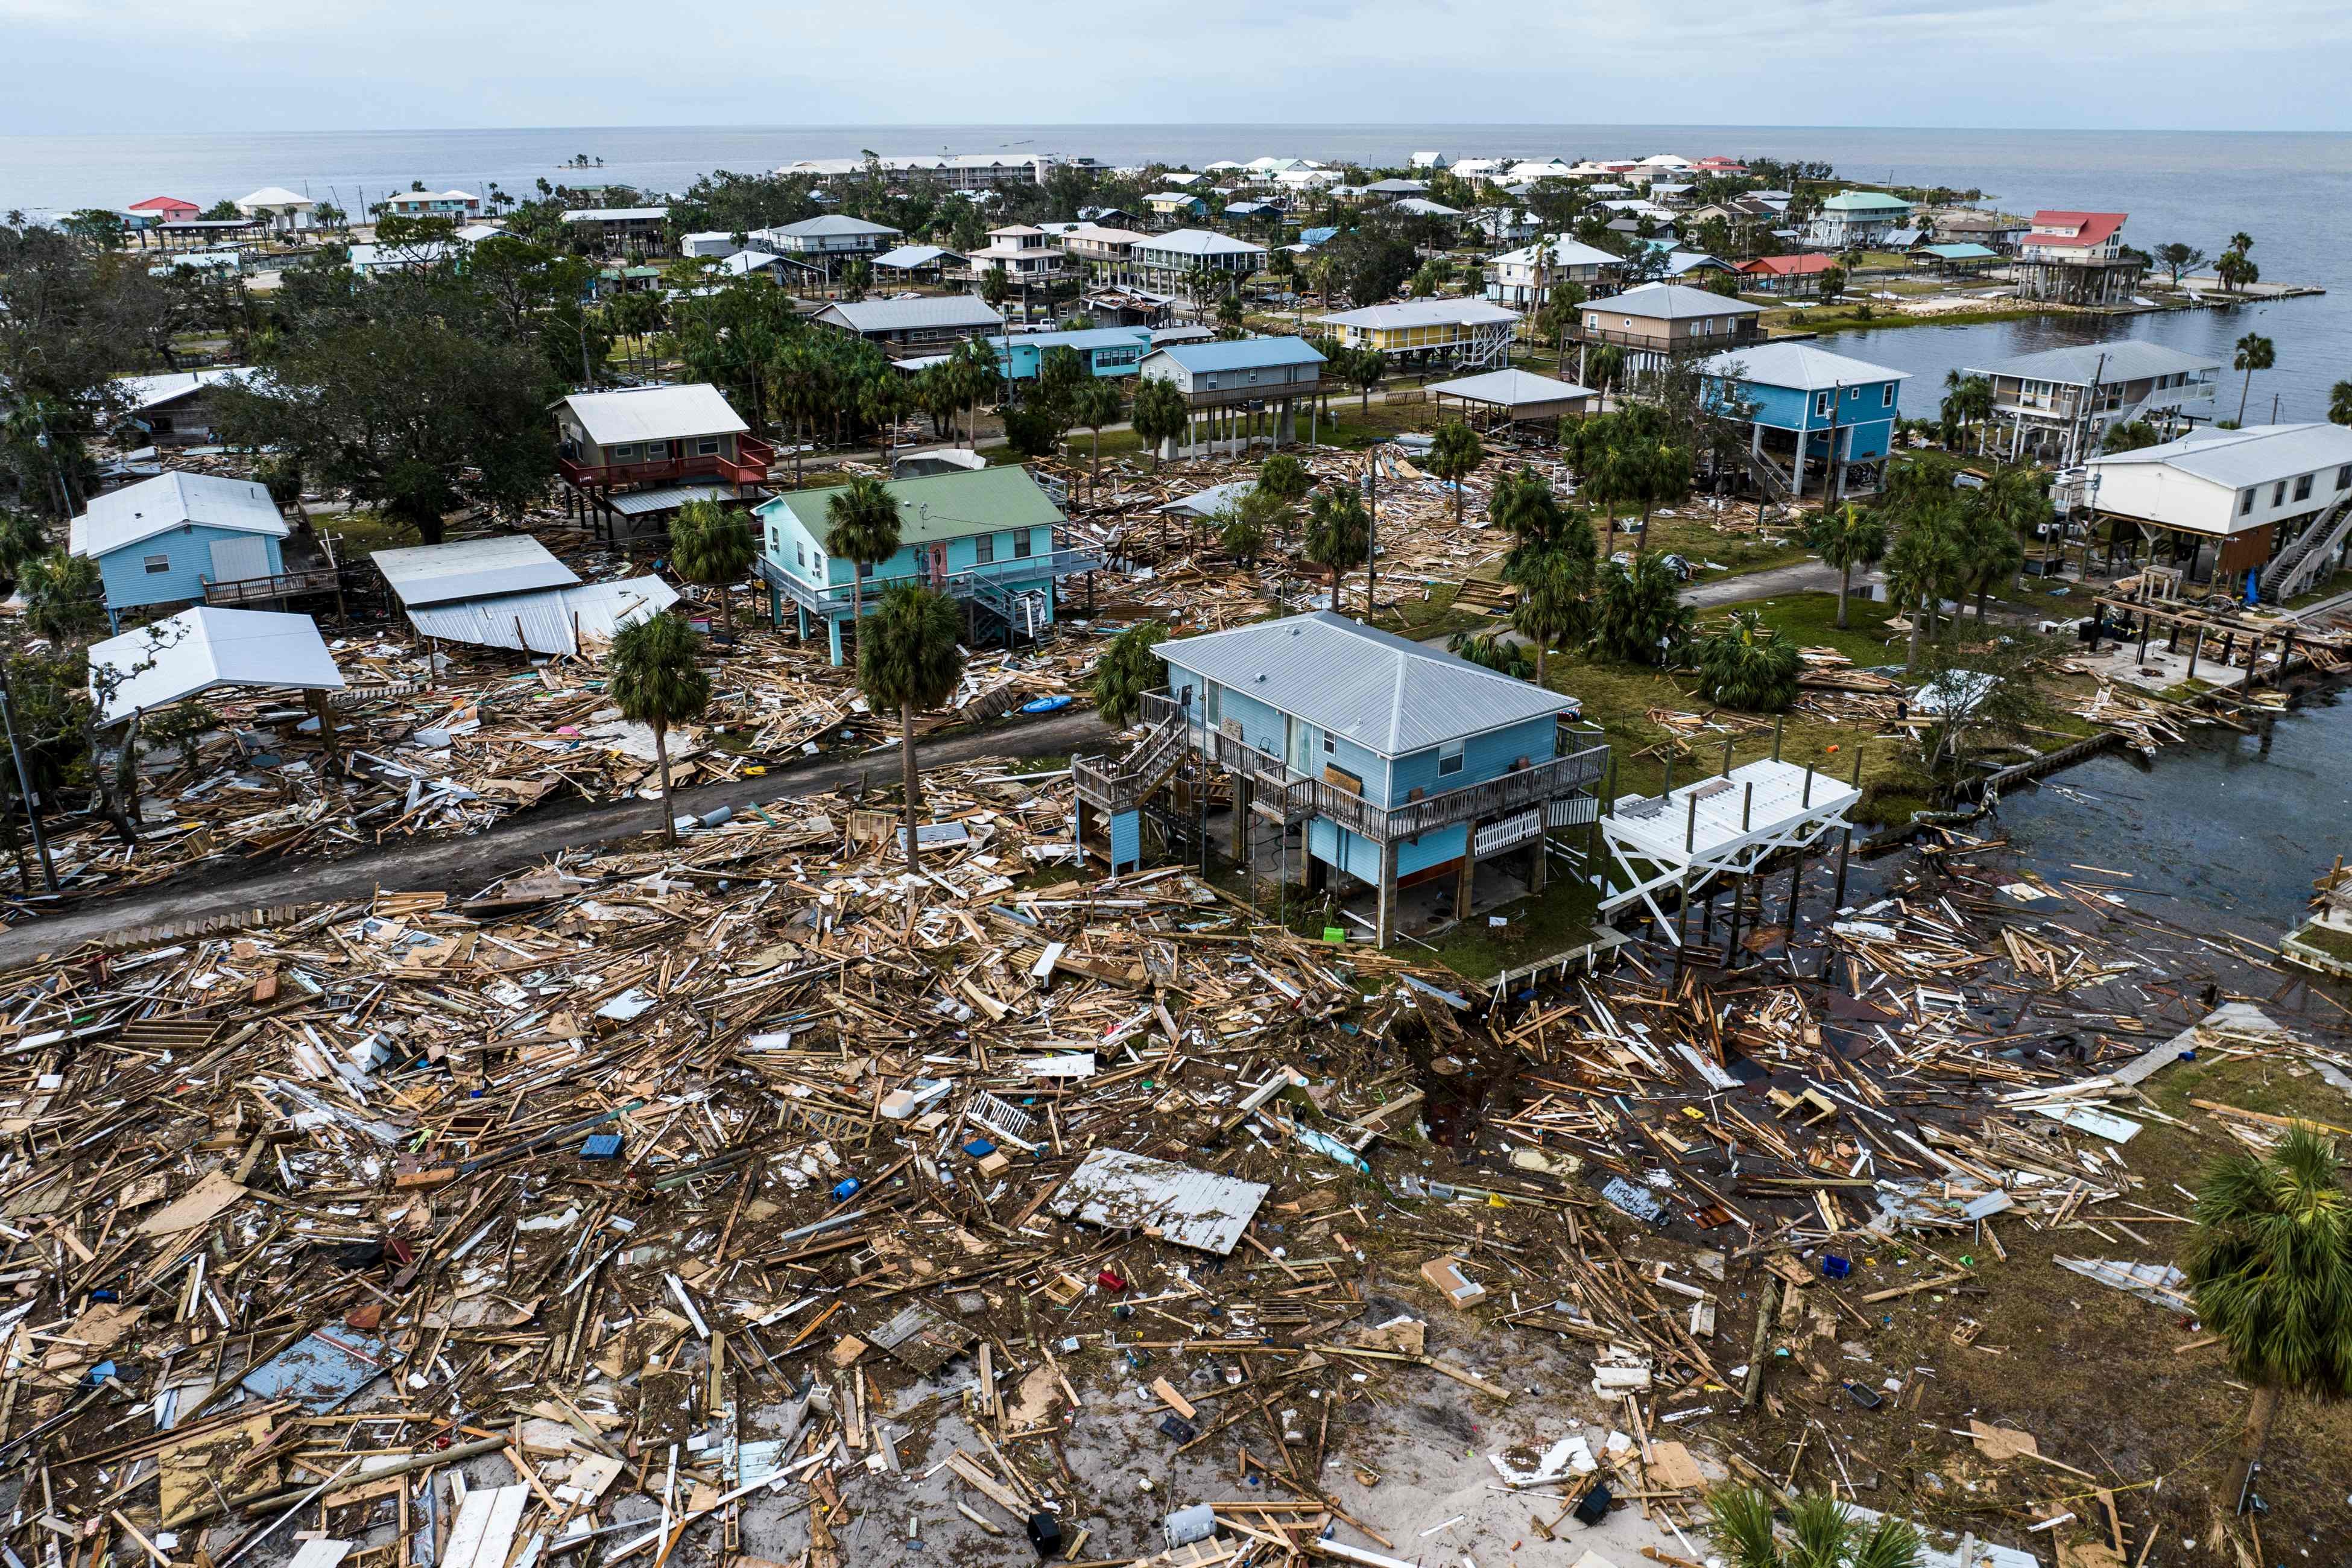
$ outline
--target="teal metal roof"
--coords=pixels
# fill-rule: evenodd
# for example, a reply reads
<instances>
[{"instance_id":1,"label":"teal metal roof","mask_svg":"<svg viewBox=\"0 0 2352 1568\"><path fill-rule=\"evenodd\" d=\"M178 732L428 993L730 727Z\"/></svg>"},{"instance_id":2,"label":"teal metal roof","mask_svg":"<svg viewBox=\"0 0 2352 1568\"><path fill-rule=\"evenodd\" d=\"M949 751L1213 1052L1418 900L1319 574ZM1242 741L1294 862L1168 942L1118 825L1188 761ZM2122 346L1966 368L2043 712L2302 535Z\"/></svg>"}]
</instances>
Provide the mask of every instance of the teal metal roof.
<instances>
[{"instance_id":1,"label":"teal metal roof","mask_svg":"<svg viewBox=\"0 0 2352 1568\"><path fill-rule=\"evenodd\" d=\"M1005 466L891 481L884 487L899 504L901 544L927 543L974 534L1057 525L1067 520L1024 467ZM815 538L822 541L829 530L827 509L832 499L846 487L836 486L781 493L753 509L765 518L781 510L793 516Z\"/></svg>"}]
</instances>

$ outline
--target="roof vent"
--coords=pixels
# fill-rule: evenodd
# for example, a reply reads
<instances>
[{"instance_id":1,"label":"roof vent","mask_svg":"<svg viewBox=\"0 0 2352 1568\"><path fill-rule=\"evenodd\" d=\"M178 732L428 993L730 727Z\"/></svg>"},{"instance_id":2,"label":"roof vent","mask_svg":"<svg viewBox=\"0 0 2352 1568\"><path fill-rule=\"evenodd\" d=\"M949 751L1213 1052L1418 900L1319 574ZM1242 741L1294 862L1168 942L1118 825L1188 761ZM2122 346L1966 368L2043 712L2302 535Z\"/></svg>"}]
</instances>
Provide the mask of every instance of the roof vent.
<instances>
[{"instance_id":1,"label":"roof vent","mask_svg":"<svg viewBox=\"0 0 2352 1568\"><path fill-rule=\"evenodd\" d=\"M1262 684L1265 682L1267 679L1266 673L1259 672L1254 678L1255 682Z\"/></svg>"}]
</instances>

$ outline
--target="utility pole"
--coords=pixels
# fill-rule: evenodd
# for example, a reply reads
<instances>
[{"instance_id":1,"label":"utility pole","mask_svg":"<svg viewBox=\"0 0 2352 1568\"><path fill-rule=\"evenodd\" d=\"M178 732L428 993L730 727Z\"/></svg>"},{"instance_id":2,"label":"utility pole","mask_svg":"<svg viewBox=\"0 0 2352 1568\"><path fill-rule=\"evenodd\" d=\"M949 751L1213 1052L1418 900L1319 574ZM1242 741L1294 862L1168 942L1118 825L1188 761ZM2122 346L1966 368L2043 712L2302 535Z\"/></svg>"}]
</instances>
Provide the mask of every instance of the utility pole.
<instances>
[{"instance_id":1,"label":"utility pole","mask_svg":"<svg viewBox=\"0 0 2352 1568\"><path fill-rule=\"evenodd\" d=\"M1375 439L1367 448L1368 531L1366 610L1367 624L1377 610L1376 588L1377 577L1378 516L1377 483L1378 479L1377 452L1381 441Z\"/></svg>"},{"instance_id":2,"label":"utility pole","mask_svg":"<svg viewBox=\"0 0 2352 1568\"><path fill-rule=\"evenodd\" d=\"M21 747L13 723L13 695L4 663L0 663L0 723L4 723L18 782L19 797L23 801L47 891L54 895L58 889L49 849L41 821L38 803L32 790Z\"/></svg>"}]
</instances>

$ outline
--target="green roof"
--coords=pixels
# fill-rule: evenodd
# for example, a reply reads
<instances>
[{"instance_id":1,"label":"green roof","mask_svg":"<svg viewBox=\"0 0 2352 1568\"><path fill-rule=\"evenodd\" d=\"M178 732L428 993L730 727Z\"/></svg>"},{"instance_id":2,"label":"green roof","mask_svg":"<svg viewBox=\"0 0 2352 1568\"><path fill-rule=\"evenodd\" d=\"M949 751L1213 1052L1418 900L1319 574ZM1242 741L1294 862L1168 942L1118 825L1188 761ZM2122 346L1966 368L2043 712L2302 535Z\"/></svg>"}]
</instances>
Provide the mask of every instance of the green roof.
<instances>
[{"instance_id":1,"label":"green roof","mask_svg":"<svg viewBox=\"0 0 2352 1568\"><path fill-rule=\"evenodd\" d=\"M1900 198L1882 193L1847 191L1828 198L1823 205L1825 210L1878 210L1899 207L1907 210L1910 205Z\"/></svg>"},{"instance_id":2,"label":"green roof","mask_svg":"<svg viewBox=\"0 0 2352 1568\"><path fill-rule=\"evenodd\" d=\"M1006 466L889 481L884 486L899 504L901 545L933 542L979 533L1058 525L1067 520L1023 466ZM828 530L827 510L831 499L846 487L837 486L781 493L754 509L764 514L780 508L791 513L814 538L823 541Z\"/></svg>"}]
</instances>

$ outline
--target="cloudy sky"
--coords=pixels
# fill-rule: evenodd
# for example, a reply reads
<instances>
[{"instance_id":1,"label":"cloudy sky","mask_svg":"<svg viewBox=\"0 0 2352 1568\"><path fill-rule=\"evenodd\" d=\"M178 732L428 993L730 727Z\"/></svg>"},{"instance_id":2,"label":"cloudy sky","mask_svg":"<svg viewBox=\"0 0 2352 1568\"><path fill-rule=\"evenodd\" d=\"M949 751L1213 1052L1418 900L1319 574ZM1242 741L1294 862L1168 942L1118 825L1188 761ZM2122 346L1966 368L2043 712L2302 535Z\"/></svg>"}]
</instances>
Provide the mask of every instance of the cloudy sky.
<instances>
[{"instance_id":1,"label":"cloudy sky","mask_svg":"<svg viewBox=\"0 0 2352 1568\"><path fill-rule=\"evenodd\" d=\"M1620 0L1127 0L1094 6L1066 0L863 0L859 5L679 6L607 0L0 0L0 133L612 125L1250 122L1641 123L2352 130L2352 5L2326 0L1753 0L1670 21Z\"/></svg>"}]
</instances>

